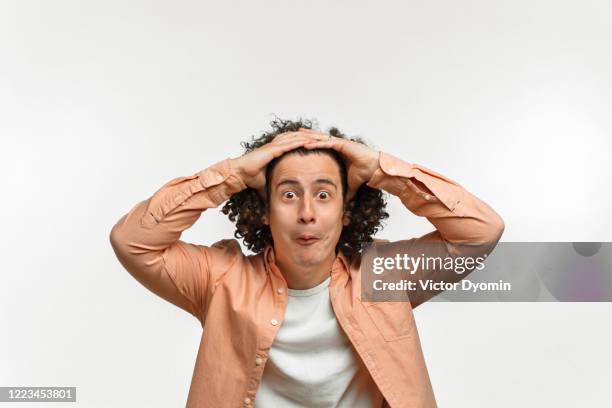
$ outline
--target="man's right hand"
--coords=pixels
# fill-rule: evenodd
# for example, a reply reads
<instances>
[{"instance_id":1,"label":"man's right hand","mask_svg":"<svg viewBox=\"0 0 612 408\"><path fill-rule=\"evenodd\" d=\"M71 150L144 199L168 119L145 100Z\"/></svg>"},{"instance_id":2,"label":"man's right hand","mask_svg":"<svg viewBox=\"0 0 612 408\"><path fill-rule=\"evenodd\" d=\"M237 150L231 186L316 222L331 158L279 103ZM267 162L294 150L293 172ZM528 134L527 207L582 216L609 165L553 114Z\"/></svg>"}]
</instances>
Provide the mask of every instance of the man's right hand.
<instances>
[{"instance_id":1,"label":"man's right hand","mask_svg":"<svg viewBox=\"0 0 612 408\"><path fill-rule=\"evenodd\" d=\"M278 135L270 142L242 156L230 159L232 167L241 178L246 185L254 189L259 193L260 197L265 198L265 173L266 167L269 162L287 152L300 147L308 143L319 141L316 136L308 132L302 131L290 131Z\"/></svg>"}]
</instances>

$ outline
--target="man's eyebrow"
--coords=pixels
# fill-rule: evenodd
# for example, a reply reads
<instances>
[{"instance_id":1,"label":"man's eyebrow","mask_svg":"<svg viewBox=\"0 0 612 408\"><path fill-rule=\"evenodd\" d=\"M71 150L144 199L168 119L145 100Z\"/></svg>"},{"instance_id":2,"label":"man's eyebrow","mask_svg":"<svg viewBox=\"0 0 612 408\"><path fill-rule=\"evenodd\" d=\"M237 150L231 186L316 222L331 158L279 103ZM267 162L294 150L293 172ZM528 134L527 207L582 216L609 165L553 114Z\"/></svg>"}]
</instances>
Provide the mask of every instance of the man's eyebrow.
<instances>
[{"instance_id":1,"label":"man's eyebrow","mask_svg":"<svg viewBox=\"0 0 612 408\"><path fill-rule=\"evenodd\" d=\"M276 185L277 189L284 184L295 185L299 186L300 184L297 180L293 179L286 179L279 181ZM325 184L330 185L337 189L337 186L332 180L324 178L320 178L315 180L313 184Z\"/></svg>"}]
</instances>

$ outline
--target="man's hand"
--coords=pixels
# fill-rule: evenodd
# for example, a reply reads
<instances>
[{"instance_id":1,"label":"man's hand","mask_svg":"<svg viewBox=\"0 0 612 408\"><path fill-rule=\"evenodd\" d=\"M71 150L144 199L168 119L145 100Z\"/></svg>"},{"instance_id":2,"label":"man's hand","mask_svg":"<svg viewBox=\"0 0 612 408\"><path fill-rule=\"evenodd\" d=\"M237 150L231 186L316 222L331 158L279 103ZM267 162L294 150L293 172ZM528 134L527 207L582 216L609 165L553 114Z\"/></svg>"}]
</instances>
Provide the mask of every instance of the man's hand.
<instances>
[{"instance_id":1,"label":"man's hand","mask_svg":"<svg viewBox=\"0 0 612 408\"><path fill-rule=\"evenodd\" d=\"M330 148L336 150L344 157L347 168L348 185L349 189L347 197L347 201L351 200L361 185L365 182L369 181L375 171L379 165L379 151L374 150L363 144L317 132L309 129L300 128L300 130L309 133L314 136L317 140L313 142L309 142L303 146L307 149L313 149Z\"/></svg>"},{"instance_id":2,"label":"man's hand","mask_svg":"<svg viewBox=\"0 0 612 408\"><path fill-rule=\"evenodd\" d=\"M316 135L303 131L286 132L278 135L270 142L240 157L230 159L232 167L241 178L246 185L256 190L263 199L265 199L265 173L266 167L269 162L287 152L305 145L307 142L315 142L320 139Z\"/></svg>"}]
</instances>

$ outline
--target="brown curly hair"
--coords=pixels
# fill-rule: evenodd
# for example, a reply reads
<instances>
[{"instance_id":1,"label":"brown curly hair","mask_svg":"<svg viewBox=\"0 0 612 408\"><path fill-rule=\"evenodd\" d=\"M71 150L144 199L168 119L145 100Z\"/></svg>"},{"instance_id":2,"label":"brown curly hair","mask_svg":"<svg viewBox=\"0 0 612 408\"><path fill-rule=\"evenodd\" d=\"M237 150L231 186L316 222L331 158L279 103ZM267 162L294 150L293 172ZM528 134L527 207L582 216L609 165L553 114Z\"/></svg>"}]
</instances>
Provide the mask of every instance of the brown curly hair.
<instances>
[{"instance_id":1,"label":"brown curly hair","mask_svg":"<svg viewBox=\"0 0 612 408\"><path fill-rule=\"evenodd\" d=\"M287 154L326 154L332 157L338 164L342 181L343 201L347 199L348 187L346 167L342 156L336 151L332 149L316 149L310 150L300 147L284 154L274 159L266 166L266 201L262 199L255 189L249 187L231 196L221 210L231 221L236 223L235 237L243 240L248 249L258 254L269 244L273 245L273 239L269 226L263 223L262 217L267 213L267 204L270 198L270 183L272 171L279 160ZM350 224L344 227L336 247L336 251L342 251L349 259L361 251L369 243L373 241L373 237L382 227L382 221L390 216L386 211L386 200L382 190L369 187L364 183L359 188L350 202L344 204L350 219ZM270 124L273 131L266 132L257 137L251 136L251 142L240 142L246 154L272 141L277 135L290 131L297 131L301 128L317 130L312 124L317 122L313 120L298 119L294 121L281 119L277 117ZM333 136L368 145L360 137L349 138L335 127L330 127L327 133Z\"/></svg>"}]
</instances>

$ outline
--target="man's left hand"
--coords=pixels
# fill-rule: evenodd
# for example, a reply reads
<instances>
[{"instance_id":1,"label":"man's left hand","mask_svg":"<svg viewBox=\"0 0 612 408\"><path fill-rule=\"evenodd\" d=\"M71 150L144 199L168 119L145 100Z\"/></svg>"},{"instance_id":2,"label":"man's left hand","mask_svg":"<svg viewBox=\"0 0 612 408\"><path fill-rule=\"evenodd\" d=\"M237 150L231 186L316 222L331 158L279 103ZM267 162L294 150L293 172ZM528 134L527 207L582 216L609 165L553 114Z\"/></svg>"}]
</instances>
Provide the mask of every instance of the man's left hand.
<instances>
[{"instance_id":1,"label":"man's left hand","mask_svg":"<svg viewBox=\"0 0 612 408\"><path fill-rule=\"evenodd\" d=\"M379 165L379 151L374 150L363 144L349 140L314 131L311 129L299 128L300 131L308 132L316 136L320 140L306 143L303 148L310 149L317 149L330 148L335 150L345 158L345 163L347 168L348 190L347 201L351 200L361 185L365 182L369 181L375 171Z\"/></svg>"}]
</instances>

